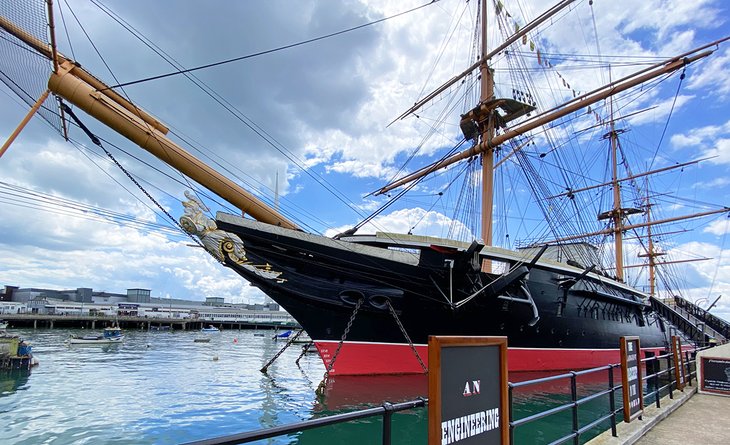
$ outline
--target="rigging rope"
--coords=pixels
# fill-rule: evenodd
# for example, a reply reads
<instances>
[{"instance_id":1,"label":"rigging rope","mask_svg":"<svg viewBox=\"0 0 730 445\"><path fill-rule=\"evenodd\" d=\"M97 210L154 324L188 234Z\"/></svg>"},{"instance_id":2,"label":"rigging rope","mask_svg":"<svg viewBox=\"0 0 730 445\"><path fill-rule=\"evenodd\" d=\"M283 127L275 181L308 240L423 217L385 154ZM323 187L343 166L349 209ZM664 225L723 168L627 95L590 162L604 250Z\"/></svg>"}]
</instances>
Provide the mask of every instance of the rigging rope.
<instances>
[{"instance_id":1,"label":"rigging rope","mask_svg":"<svg viewBox=\"0 0 730 445\"><path fill-rule=\"evenodd\" d=\"M357 207L351 204L350 200L320 175L305 166L305 161L301 159L234 105L200 79L193 74L187 72L180 63L152 42L130 24L108 7L99 3L95 0L90 1L126 30L169 64L177 69L202 91L221 106L227 112L246 126L255 134L280 153L289 161L326 190L361 218L365 216ZM294 214L288 211L283 211L284 215L315 233L320 233ZM326 222L310 212L295 205L290 204L326 228ZM208 157L215 164L230 174L248 185L247 181L218 162ZM234 166L237 170L256 182L259 187L268 188L267 186ZM202 153L201 149L197 148L182 135L174 132L181 140Z\"/></svg>"},{"instance_id":2,"label":"rigging rope","mask_svg":"<svg viewBox=\"0 0 730 445\"><path fill-rule=\"evenodd\" d=\"M299 42L247 55L237 57L192 68L181 70L128 82L116 84L108 88L114 88L131 85L181 74L188 73L217 66L247 59L300 46L354 31L386 21L418 10L435 3L440 0L431 0L430 2L390 16L370 22L350 28Z\"/></svg>"},{"instance_id":3,"label":"rigging rope","mask_svg":"<svg viewBox=\"0 0 730 445\"><path fill-rule=\"evenodd\" d=\"M655 160L662 143L665 135L675 107L676 103L685 76L686 66L682 71L675 95L664 127L659 141L656 148L654 155L651 162L649 166L649 170L651 169Z\"/></svg>"},{"instance_id":4,"label":"rigging rope","mask_svg":"<svg viewBox=\"0 0 730 445\"><path fill-rule=\"evenodd\" d=\"M69 106L64 103L60 103L62 108L76 123L79 127L91 140L95 145L99 146L114 163L147 197L152 202L179 228L181 232L186 233L191 240L199 247L203 248L207 252L201 242L191 234L184 230L178 221L137 181L114 157L103 145L100 139L89 130L80 120Z\"/></svg>"},{"instance_id":5,"label":"rigging rope","mask_svg":"<svg viewBox=\"0 0 730 445\"><path fill-rule=\"evenodd\" d=\"M344 235L354 234L357 230L365 225L397 201L398 199L423 181L426 175L424 175L410 183L384 204L352 228L336 236L337 237ZM441 159L442 160L446 158L459 149L467 140L462 138L459 143L446 153Z\"/></svg>"},{"instance_id":6,"label":"rigging rope","mask_svg":"<svg viewBox=\"0 0 730 445\"><path fill-rule=\"evenodd\" d=\"M710 298L710 295L715 284L720 267L725 244L728 233L727 229L730 225L730 220L725 219L726 230L723 230L723 234L717 263L713 276L713 278L708 289L708 293L707 297ZM730 215L727 216L730 218Z\"/></svg>"}]
</instances>

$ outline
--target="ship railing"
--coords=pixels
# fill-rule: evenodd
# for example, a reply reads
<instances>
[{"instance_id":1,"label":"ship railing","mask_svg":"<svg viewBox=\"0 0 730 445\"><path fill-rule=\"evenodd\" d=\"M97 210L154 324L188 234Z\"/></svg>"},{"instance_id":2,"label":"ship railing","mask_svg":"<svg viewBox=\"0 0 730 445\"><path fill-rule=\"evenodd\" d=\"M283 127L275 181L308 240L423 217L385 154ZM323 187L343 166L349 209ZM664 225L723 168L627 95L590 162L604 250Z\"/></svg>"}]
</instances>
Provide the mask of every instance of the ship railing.
<instances>
[{"instance_id":1,"label":"ship railing","mask_svg":"<svg viewBox=\"0 0 730 445\"><path fill-rule=\"evenodd\" d=\"M352 412L338 414L330 416L298 422L291 424L262 429L221 437L190 442L185 445L223 445L242 444L289 434L297 433L305 430L377 416L381 416L383 425L382 430L382 445L391 445L392 417L394 413L427 406L427 399L421 398L416 400L391 404L387 402L380 406Z\"/></svg>"},{"instance_id":2,"label":"ship railing","mask_svg":"<svg viewBox=\"0 0 730 445\"><path fill-rule=\"evenodd\" d=\"M650 297L650 303L653 309L677 328L699 346L702 346L708 343L711 339L709 334L703 332L701 328L681 314L673 308L654 297Z\"/></svg>"},{"instance_id":3,"label":"ship railing","mask_svg":"<svg viewBox=\"0 0 730 445\"><path fill-rule=\"evenodd\" d=\"M514 383L510 382L508 386L510 410L509 415L509 433L510 443L515 444L515 429L563 412L571 411L572 428L569 433L551 442L550 445L556 445L571 442L578 445L584 435L609 420L612 436L617 437L617 417L623 418L623 406L621 398L617 406L617 394L620 395L622 388L620 374L617 380L614 375L617 369L620 373L621 367L617 363L600 367ZM514 418L515 397L514 392L522 388L549 383L569 379L570 401L519 419ZM653 402L660 409L662 395L668 394L672 400L678 387L675 377L675 365L672 353L648 357L641 360L648 369L657 370L644 376L644 383L647 389L644 395L644 405ZM607 396L608 412L581 426L579 420L579 408L592 401L596 401ZM604 372L607 376L605 389L592 392L582 397L578 397L578 381L580 377ZM687 378L687 384L691 384L692 377L696 375L696 360L691 357L689 351L685 351L685 374Z\"/></svg>"},{"instance_id":4,"label":"ship railing","mask_svg":"<svg viewBox=\"0 0 730 445\"><path fill-rule=\"evenodd\" d=\"M706 324L706 327L708 327L723 337L723 341L730 339L730 323L715 316L699 306L679 296L674 296L674 302L676 306L683 309Z\"/></svg>"}]
</instances>

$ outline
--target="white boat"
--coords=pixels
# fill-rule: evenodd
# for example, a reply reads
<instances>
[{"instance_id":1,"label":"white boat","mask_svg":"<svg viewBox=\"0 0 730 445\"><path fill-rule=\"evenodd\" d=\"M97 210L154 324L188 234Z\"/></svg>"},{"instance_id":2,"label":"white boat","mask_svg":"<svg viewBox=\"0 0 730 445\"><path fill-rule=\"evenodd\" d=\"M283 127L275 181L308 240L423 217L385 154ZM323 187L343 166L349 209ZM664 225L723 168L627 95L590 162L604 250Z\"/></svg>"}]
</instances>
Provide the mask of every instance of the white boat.
<instances>
[{"instance_id":1,"label":"white boat","mask_svg":"<svg viewBox=\"0 0 730 445\"><path fill-rule=\"evenodd\" d=\"M220 329L212 325L207 326L209 327L205 327L201 329L201 332L214 333L220 332Z\"/></svg>"},{"instance_id":2,"label":"white boat","mask_svg":"<svg viewBox=\"0 0 730 445\"><path fill-rule=\"evenodd\" d=\"M105 328L102 335L71 336L67 341L68 344L97 344L102 345L120 343L124 340L124 335L119 327L108 327L110 328Z\"/></svg>"},{"instance_id":3,"label":"white boat","mask_svg":"<svg viewBox=\"0 0 730 445\"><path fill-rule=\"evenodd\" d=\"M0 319L0 329L6 329L8 326L8 322L2 321Z\"/></svg>"}]
</instances>

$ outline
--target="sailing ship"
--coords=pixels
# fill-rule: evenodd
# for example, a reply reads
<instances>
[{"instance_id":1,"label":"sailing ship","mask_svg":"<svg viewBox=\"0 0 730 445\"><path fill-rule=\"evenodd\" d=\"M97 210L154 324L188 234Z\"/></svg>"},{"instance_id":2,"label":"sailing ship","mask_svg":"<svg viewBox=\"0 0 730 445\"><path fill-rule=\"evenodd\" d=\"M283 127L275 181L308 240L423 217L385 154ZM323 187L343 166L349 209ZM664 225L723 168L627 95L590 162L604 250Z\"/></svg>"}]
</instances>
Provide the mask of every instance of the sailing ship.
<instances>
[{"instance_id":1,"label":"sailing ship","mask_svg":"<svg viewBox=\"0 0 730 445\"><path fill-rule=\"evenodd\" d=\"M560 213L574 204L578 195L599 185L580 187L569 181L560 184L562 191L545 193L542 210L550 230L539 240L509 249L494 241L495 170L509 163L535 170L524 153L538 142L546 144L554 124L600 103L613 105L613 97L662 76L679 72L692 63L706 57L726 38L662 61L592 91L575 93L566 103L550 108L541 106L528 85L512 88L512 97L496 96L494 62L525 42L538 28L574 2L563 0L524 26L511 30L505 42L488 50L486 10L489 2L481 0L477 23L480 43L476 61L401 115L404 119L461 82L479 87L479 96L463 113L458 123L461 133L454 153L380 188L377 195L410 188L427 175L433 175L457 163L467 164L481 174L481 180L466 179L466 186L477 184L482 188L481 233L466 240L381 232L366 235L358 232L362 224L332 237L307 232L276 209L188 153L166 136L167 127L56 49L51 25L51 42L46 42L1 17L0 26L22 46L43 55L53 66L47 89L61 101L61 113L93 137L66 102L89 114L240 209L241 214L218 212L213 220L204 201L194 193L186 192L185 212L178 222L214 257L276 301L292 315L313 339L329 375L427 373L427 340L430 335L507 336L509 343L509 365L512 372L580 369L617 362L620 336L639 336L644 353L656 353L668 347L670 335L680 330L655 309L654 270L659 253L651 243L643 254L649 261L652 286L647 294L626 283L622 234L630 230L653 227L667 221L628 222L632 215L649 215L650 201L641 208L623 206L621 187L636 183L644 174L622 177L619 171L620 133L612 112L602 125L611 152L610 178L602 185L612 188L613 198L609 208L597 216L609 224L600 229L570 236L565 232L572 219ZM616 264L607 265L593 241L603 246L612 238ZM507 19L503 2L496 2L498 19ZM727 213L729 208L721 207L696 216ZM536 189L546 186L534 172L531 178ZM686 334L695 341L697 332L689 330ZM542 130L542 138L530 133Z\"/></svg>"}]
</instances>

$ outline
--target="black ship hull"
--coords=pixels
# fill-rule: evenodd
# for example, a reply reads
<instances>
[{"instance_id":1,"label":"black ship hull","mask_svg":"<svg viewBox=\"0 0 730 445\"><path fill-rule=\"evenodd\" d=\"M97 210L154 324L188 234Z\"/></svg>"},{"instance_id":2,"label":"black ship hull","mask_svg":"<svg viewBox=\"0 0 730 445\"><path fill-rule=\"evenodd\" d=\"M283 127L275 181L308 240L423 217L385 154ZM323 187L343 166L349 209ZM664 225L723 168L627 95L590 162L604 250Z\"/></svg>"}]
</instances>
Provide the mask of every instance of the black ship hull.
<instances>
[{"instance_id":1,"label":"black ship hull","mask_svg":"<svg viewBox=\"0 0 730 445\"><path fill-rule=\"evenodd\" d=\"M422 237L385 238L379 241L373 237L351 237L346 240L337 240L281 228L220 213L216 223L225 240L241 244L246 254L225 254L233 248L220 250L225 263L287 310L302 326L315 342L326 367L330 364L342 340L331 375L424 373L429 335L488 336L507 336L510 350L509 363L511 371L532 371L577 369L617 362L620 336L639 336L645 350L660 350L667 345L666 329L662 321L642 299L643 294L607 277L574 267L524 255L520 257L514 252L457 244L430 244L435 240ZM500 274L489 274L479 271L483 258L501 263L507 270Z\"/></svg>"}]
</instances>

